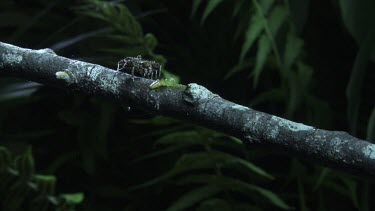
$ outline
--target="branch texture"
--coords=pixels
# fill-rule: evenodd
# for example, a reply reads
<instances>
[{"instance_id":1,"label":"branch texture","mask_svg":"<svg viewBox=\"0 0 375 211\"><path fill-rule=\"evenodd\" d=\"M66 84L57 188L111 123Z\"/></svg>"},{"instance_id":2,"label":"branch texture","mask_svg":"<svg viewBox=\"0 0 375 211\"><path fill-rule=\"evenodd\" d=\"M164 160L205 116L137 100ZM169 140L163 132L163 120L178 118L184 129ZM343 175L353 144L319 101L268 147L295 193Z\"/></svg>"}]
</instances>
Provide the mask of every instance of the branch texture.
<instances>
[{"instance_id":1,"label":"branch texture","mask_svg":"<svg viewBox=\"0 0 375 211\"><path fill-rule=\"evenodd\" d=\"M58 56L50 49L34 50L22 48L0 42L0 75L22 78L65 89L72 90L92 95L105 97L122 105L129 105L143 108L158 114L174 117L220 131L238 137L248 144L279 148L302 156L315 162L366 176L375 176L375 145L351 136L345 132L324 130L291 121L230 102L211 92L204 87L194 83L188 84L186 88L180 86L172 87L161 87L154 89L149 89L153 80L137 77L133 80L131 75L98 65L70 59Z\"/></svg>"}]
</instances>

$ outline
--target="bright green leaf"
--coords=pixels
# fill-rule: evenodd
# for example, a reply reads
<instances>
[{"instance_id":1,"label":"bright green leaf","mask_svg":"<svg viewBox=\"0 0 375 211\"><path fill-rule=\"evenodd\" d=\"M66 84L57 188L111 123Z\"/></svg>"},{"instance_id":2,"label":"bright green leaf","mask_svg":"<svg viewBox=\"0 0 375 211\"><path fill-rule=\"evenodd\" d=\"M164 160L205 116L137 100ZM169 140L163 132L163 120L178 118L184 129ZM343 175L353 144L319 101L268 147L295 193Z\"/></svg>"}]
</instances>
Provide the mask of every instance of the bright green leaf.
<instances>
[{"instance_id":1,"label":"bright green leaf","mask_svg":"<svg viewBox=\"0 0 375 211\"><path fill-rule=\"evenodd\" d=\"M35 175L34 178L37 185L38 190L40 194L49 195L50 195L54 194L55 190L56 181L56 177L51 175Z\"/></svg>"},{"instance_id":2,"label":"bright green leaf","mask_svg":"<svg viewBox=\"0 0 375 211\"><path fill-rule=\"evenodd\" d=\"M62 198L69 204L77 204L81 203L84 199L84 194L82 193L73 193L71 194L62 194Z\"/></svg>"}]
</instances>

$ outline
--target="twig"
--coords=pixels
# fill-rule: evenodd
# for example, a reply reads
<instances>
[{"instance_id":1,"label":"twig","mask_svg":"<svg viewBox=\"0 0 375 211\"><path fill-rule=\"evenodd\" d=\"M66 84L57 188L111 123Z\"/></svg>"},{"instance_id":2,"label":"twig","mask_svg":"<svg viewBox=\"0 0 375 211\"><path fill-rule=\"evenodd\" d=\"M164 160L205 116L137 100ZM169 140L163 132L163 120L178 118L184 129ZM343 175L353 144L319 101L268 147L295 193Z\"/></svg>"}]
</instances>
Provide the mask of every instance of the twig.
<instances>
[{"instance_id":1,"label":"twig","mask_svg":"<svg viewBox=\"0 0 375 211\"><path fill-rule=\"evenodd\" d=\"M261 146L274 147L300 155L315 162L365 176L375 176L375 145L351 136L345 132L324 130L291 121L261 112L230 102L211 92L204 87L194 83L188 84L185 88L181 86L160 87L156 89L150 89L153 80L136 77L133 82L131 75L93 64L57 56L50 49L32 50L18 47L0 42L0 75L23 78L49 85L97 96L105 97L122 105L129 105L143 108L155 113L185 120L232 135L241 139L247 144Z\"/></svg>"}]
</instances>

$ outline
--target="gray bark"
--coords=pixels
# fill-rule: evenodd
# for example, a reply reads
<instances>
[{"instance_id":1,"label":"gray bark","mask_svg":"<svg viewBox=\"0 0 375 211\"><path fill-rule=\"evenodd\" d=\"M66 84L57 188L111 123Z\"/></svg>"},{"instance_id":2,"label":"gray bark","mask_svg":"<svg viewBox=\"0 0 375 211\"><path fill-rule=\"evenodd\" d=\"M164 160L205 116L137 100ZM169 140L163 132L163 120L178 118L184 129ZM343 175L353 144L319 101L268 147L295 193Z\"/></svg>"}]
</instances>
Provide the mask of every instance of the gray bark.
<instances>
[{"instance_id":1,"label":"gray bark","mask_svg":"<svg viewBox=\"0 0 375 211\"><path fill-rule=\"evenodd\" d=\"M72 90L91 95L104 97L123 105L129 105L146 109L156 114L174 117L223 132L241 139L247 144L260 146L275 147L307 158L317 163L341 169L365 176L375 176L375 145L351 136L345 132L324 130L291 121L230 102L211 92L204 87L194 83L189 84L184 88L180 86L172 87L160 87L156 89L150 89L150 85L154 80L136 77L133 80L131 75L98 65L70 59L58 56L50 49L34 50L22 48L0 42L0 75L18 77L65 89Z\"/></svg>"}]
</instances>

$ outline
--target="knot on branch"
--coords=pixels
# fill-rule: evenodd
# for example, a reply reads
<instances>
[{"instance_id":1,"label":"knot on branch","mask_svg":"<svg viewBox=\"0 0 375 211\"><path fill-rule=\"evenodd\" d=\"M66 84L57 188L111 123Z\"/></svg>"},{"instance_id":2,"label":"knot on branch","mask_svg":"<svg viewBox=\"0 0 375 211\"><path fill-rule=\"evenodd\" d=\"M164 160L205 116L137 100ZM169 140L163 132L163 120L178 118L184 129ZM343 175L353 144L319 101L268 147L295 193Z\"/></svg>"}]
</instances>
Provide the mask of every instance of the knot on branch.
<instances>
[{"instance_id":1,"label":"knot on branch","mask_svg":"<svg viewBox=\"0 0 375 211\"><path fill-rule=\"evenodd\" d=\"M188 84L186 89L185 89L183 97L184 101L192 105L197 105L203 101L208 100L215 97L218 97L218 95L213 93L206 88L195 83L192 83Z\"/></svg>"}]
</instances>

